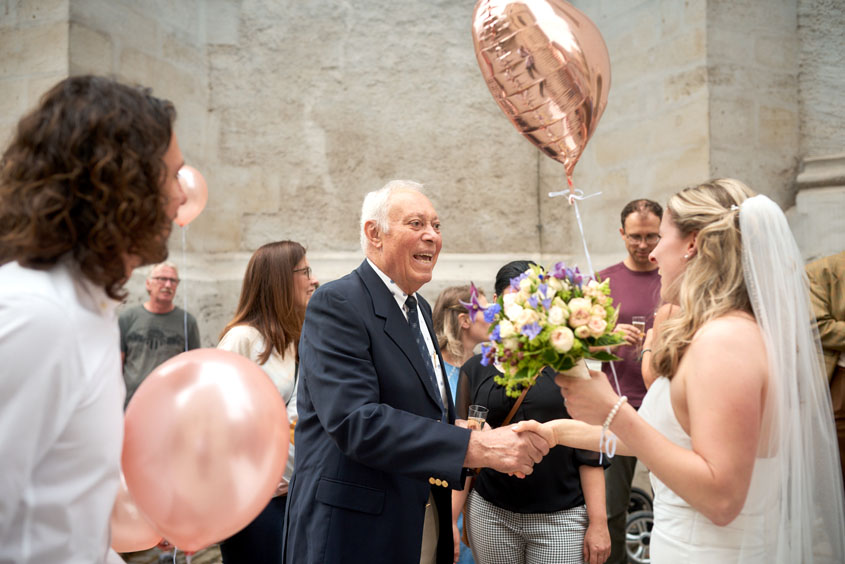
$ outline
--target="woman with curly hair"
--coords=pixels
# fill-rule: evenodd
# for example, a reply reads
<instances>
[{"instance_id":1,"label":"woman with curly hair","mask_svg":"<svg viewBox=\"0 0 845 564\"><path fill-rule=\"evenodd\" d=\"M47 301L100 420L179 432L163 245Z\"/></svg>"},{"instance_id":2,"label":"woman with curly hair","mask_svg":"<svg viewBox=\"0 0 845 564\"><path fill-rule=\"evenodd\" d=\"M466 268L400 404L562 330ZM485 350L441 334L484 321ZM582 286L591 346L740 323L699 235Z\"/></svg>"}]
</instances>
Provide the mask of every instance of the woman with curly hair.
<instances>
[{"instance_id":1,"label":"woman with curly hair","mask_svg":"<svg viewBox=\"0 0 845 564\"><path fill-rule=\"evenodd\" d=\"M778 205L734 179L719 179L683 190L670 199L660 227L661 240L651 254L662 275L662 298L677 308L662 324L653 344L651 363L656 376L638 412L614 393L603 373L593 373L589 381L557 376L570 413L583 421L561 420L542 424L525 422L520 427L546 433L547 442L597 449L601 435L615 434L619 440L617 452L634 454L650 469L655 493L650 553L652 563L832 563L845 561L845 519L830 398L822 370L820 345L814 328L803 262L784 215Z\"/></svg>"},{"instance_id":2,"label":"woman with curly hair","mask_svg":"<svg viewBox=\"0 0 845 564\"><path fill-rule=\"evenodd\" d=\"M222 331L218 348L235 352L258 363L276 386L287 406L288 424L292 425L296 420L296 379L298 356L298 344L307 304L318 283L307 261L305 248L295 241L280 241L266 244L255 251L247 265L239 301L235 315ZM282 558L282 528L289 481L293 472L294 450L291 443L286 468L275 497L271 499L266 508L245 528L220 544L224 564L246 564L279 563Z\"/></svg>"},{"instance_id":3,"label":"woman with curly hair","mask_svg":"<svg viewBox=\"0 0 845 564\"><path fill-rule=\"evenodd\" d=\"M185 200L176 175L184 162L173 132L174 108L169 102L153 97L147 89L129 87L103 77L83 76L64 79L45 94L37 108L22 118L0 164L0 366L0 459L4 460L0 488L0 561L99 563L108 559L109 519L119 484L125 387L122 380L116 307L125 293L121 288L136 265L163 261L167 254L166 241L178 208Z\"/></svg>"}]
</instances>

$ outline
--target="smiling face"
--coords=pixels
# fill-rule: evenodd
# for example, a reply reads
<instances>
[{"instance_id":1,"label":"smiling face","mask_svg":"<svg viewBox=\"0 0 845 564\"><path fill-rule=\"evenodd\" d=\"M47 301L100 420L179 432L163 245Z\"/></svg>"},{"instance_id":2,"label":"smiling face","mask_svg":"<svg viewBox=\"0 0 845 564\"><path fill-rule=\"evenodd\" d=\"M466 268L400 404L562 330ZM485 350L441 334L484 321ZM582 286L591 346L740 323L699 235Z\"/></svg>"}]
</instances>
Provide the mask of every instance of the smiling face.
<instances>
[{"instance_id":1,"label":"smiling face","mask_svg":"<svg viewBox=\"0 0 845 564\"><path fill-rule=\"evenodd\" d=\"M671 303L677 303L677 297L681 278L690 257L694 256L695 248L695 232L684 236L671 218L671 213L667 212L663 217L660 227L661 239L650 255L650 260L658 265L658 269L661 276L661 298L665 301Z\"/></svg>"},{"instance_id":2,"label":"smiling face","mask_svg":"<svg viewBox=\"0 0 845 564\"><path fill-rule=\"evenodd\" d=\"M412 294L430 280L442 245L440 230L440 221L432 204L424 195L416 191L399 189L392 194L389 203L388 223L389 229L386 233L380 233L375 221L367 221L366 231L370 244L369 258L407 294Z\"/></svg>"},{"instance_id":3,"label":"smiling face","mask_svg":"<svg viewBox=\"0 0 845 564\"><path fill-rule=\"evenodd\" d=\"M297 304L304 310L311 296L318 285L318 281L314 275L305 256L296 265L293 272L294 298Z\"/></svg>"},{"instance_id":4,"label":"smiling face","mask_svg":"<svg viewBox=\"0 0 845 564\"><path fill-rule=\"evenodd\" d=\"M640 271L648 271L654 268L649 259L649 255L656 245L661 221L655 213L634 211L625 218L624 227L619 230L629 255L626 265L633 270Z\"/></svg>"}]
</instances>

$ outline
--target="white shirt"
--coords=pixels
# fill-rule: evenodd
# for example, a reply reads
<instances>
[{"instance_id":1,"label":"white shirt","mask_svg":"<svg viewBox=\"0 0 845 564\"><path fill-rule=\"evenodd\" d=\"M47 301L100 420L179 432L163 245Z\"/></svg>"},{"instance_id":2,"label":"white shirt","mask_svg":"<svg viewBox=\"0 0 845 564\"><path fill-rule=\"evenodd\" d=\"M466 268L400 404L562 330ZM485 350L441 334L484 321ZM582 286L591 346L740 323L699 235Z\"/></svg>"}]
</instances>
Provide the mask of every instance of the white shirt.
<instances>
[{"instance_id":1,"label":"white shirt","mask_svg":"<svg viewBox=\"0 0 845 564\"><path fill-rule=\"evenodd\" d=\"M106 562L109 549L109 519L119 485L125 387L121 374L116 302L82 276L72 262L65 260L45 272L21 267L16 263L8 263L0 268L0 465L0 562L36 564L86 564Z\"/></svg>"},{"instance_id":2,"label":"white shirt","mask_svg":"<svg viewBox=\"0 0 845 564\"><path fill-rule=\"evenodd\" d=\"M286 404L289 423L293 423L297 418L297 402L295 374L296 367L294 343L290 343L284 355L279 354L275 347L265 363L259 365L273 382ZM250 325L237 325L228 330L217 346L218 349L234 352L251 360L258 363L259 358L266 348L262 337L259 331ZM294 463L294 445L290 443L288 457L283 479L287 485L292 475ZM282 493L287 489L283 488Z\"/></svg>"},{"instance_id":3,"label":"white shirt","mask_svg":"<svg viewBox=\"0 0 845 564\"><path fill-rule=\"evenodd\" d=\"M419 325L429 354L429 360L432 364L437 381L442 403L445 409L448 404L446 393L446 384L438 355L423 315L420 308L418 306L417 311ZM406 302L408 295L389 277L384 273L368 258L366 259L369 264L384 283L396 301L406 320L408 319L408 311L406 306ZM419 296L415 292L415 297L419 304Z\"/></svg>"}]
</instances>

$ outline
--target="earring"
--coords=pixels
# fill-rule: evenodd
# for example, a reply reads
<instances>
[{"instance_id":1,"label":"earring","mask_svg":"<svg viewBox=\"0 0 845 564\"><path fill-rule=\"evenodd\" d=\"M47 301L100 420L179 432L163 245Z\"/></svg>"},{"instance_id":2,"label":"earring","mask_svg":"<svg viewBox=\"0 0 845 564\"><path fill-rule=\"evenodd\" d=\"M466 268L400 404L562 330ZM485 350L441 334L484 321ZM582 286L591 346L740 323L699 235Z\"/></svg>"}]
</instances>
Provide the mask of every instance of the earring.
<instances>
[{"instance_id":1,"label":"earring","mask_svg":"<svg viewBox=\"0 0 845 564\"><path fill-rule=\"evenodd\" d=\"M689 258L689 254L686 254L683 256L684 260L688 260Z\"/></svg>"}]
</instances>

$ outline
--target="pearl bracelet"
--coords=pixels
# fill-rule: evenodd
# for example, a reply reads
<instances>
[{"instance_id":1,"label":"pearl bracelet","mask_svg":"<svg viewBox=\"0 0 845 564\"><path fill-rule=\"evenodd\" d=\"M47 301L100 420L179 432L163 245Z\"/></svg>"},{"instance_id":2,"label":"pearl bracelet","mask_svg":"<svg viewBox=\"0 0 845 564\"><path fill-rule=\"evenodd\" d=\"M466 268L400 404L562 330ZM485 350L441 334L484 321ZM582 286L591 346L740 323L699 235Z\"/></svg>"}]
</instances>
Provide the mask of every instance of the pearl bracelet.
<instances>
[{"instance_id":1,"label":"pearl bracelet","mask_svg":"<svg viewBox=\"0 0 845 564\"><path fill-rule=\"evenodd\" d=\"M606 453L609 459L615 456L617 441L616 437L611 432L608 436L608 429L613 420L621 407L627 400L627 396L621 396L614 405L604 422L602 427L599 444L599 451L600 455L599 464L602 464L603 457Z\"/></svg>"},{"instance_id":2,"label":"pearl bracelet","mask_svg":"<svg viewBox=\"0 0 845 564\"><path fill-rule=\"evenodd\" d=\"M602 426L603 431L607 431L611 423L615 417L622 405L627 401L627 397L623 395L617 401L609 413Z\"/></svg>"}]
</instances>

